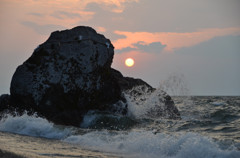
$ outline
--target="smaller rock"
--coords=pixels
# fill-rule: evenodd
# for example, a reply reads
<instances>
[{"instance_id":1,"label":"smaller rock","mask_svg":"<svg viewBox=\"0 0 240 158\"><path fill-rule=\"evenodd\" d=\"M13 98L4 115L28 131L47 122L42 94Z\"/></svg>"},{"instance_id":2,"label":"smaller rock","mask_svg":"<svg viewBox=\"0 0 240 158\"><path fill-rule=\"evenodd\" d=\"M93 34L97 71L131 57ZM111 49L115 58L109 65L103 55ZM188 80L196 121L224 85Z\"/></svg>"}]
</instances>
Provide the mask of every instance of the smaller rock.
<instances>
[{"instance_id":1,"label":"smaller rock","mask_svg":"<svg viewBox=\"0 0 240 158\"><path fill-rule=\"evenodd\" d=\"M119 85L122 92L128 90L129 90L137 86L146 86L149 90L153 91L156 89L152 87L147 83L141 79L137 79L129 77L125 77L121 74L122 73L114 69L111 69L111 72L114 77Z\"/></svg>"}]
</instances>

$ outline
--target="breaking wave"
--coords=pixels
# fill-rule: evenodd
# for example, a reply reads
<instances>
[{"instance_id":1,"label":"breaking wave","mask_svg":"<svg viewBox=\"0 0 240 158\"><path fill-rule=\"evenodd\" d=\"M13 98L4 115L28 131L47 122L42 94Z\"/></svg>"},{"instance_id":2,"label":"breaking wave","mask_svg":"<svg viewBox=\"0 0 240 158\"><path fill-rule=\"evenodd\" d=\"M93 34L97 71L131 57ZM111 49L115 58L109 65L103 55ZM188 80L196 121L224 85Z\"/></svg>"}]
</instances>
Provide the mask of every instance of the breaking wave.
<instances>
[{"instance_id":1,"label":"breaking wave","mask_svg":"<svg viewBox=\"0 0 240 158\"><path fill-rule=\"evenodd\" d=\"M240 156L240 151L233 145L226 146L219 141L191 132L177 132L169 134L165 133L159 133L159 131L137 128L123 131L121 130L90 130L83 132L81 128L76 128L65 126L58 126L46 120L35 115L31 116L25 114L21 116L16 116L6 115L4 119L0 121L0 131L8 132L32 136L49 138L53 139L57 139L63 142L78 145L87 150L96 150L102 152L116 153L126 157L134 157L171 158L200 158L207 157L228 158L226 157L237 158Z\"/></svg>"},{"instance_id":2,"label":"breaking wave","mask_svg":"<svg viewBox=\"0 0 240 158\"><path fill-rule=\"evenodd\" d=\"M73 133L73 129L55 125L47 120L36 115L29 116L26 113L20 116L15 116L8 114L6 114L2 120L0 122L0 131L13 133L25 135L38 137L42 137L56 139L60 139L72 134Z\"/></svg>"},{"instance_id":3,"label":"breaking wave","mask_svg":"<svg viewBox=\"0 0 240 158\"><path fill-rule=\"evenodd\" d=\"M240 153L235 147L231 146L226 150L221 149L221 145L206 137L197 134L191 133L182 133L175 135L169 135L161 133L156 134L151 131L142 131L120 132L98 131L94 131L96 132L91 132L84 135L76 135L70 136L63 140L65 142L79 144L87 149L96 150L106 152L110 152L119 153L124 155L124 157L136 157L169 158L204 158L210 157L225 158L227 157L236 158L240 156Z\"/></svg>"}]
</instances>

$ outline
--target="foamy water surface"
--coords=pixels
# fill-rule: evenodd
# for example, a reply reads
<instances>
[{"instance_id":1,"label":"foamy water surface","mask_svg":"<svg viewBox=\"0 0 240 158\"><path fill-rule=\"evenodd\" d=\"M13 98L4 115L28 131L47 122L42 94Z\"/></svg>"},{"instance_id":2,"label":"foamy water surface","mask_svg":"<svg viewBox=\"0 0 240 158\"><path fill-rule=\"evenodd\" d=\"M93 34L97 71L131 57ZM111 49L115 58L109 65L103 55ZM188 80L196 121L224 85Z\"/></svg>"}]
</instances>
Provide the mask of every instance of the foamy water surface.
<instances>
[{"instance_id":1,"label":"foamy water surface","mask_svg":"<svg viewBox=\"0 0 240 158\"><path fill-rule=\"evenodd\" d=\"M115 120L124 120L128 122L134 118L125 118L118 116L111 116L103 114L90 113L85 119L85 124L80 128L55 125L43 118L37 117L36 115L30 116L26 114L19 116L12 116L7 114L0 122L0 149L23 155L27 157L85 157L89 156L96 157L141 157L164 158L207 158L211 157L218 158L240 158L240 134L239 129L240 117L239 113L240 109L239 103L240 97L193 97L189 99L176 97L175 102L180 110L183 120L153 119L146 118L134 120L134 123L131 122L128 128L124 129L119 128L108 130L102 126L96 126L96 128L88 129L88 125L93 127L93 123L101 124L102 117ZM102 122L106 127L109 124Z\"/></svg>"}]
</instances>

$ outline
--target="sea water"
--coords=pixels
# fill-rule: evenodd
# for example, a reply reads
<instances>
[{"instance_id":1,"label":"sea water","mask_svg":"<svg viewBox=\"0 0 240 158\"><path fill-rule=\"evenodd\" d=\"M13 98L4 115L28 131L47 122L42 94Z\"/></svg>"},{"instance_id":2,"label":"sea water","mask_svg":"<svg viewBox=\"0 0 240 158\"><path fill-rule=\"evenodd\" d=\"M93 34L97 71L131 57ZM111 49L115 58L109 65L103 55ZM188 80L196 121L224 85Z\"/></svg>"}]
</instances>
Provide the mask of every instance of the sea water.
<instances>
[{"instance_id":1,"label":"sea water","mask_svg":"<svg viewBox=\"0 0 240 158\"><path fill-rule=\"evenodd\" d=\"M91 111L85 117L83 123L79 127L63 126L56 125L43 118L34 115L30 116L26 114L19 116L13 116L9 114L5 114L4 118L0 121L0 149L4 152L8 152L31 158L34 157L67 157L71 158L76 157L120 157L139 158L137 157L150 158L240 158L240 97L198 96L190 97L172 97L181 114L181 120L173 120L161 118L138 117L113 115L104 113ZM136 109L136 107L130 109ZM141 109L136 110L141 111Z\"/></svg>"}]
</instances>

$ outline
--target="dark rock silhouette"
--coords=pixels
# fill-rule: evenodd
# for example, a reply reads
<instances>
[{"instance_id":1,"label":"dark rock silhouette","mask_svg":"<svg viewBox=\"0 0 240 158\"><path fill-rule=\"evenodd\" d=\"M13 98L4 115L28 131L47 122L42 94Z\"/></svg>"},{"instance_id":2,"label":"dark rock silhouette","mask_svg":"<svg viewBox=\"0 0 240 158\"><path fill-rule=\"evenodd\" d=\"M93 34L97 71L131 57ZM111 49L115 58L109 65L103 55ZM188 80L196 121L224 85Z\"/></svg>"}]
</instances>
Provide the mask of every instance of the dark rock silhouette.
<instances>
[{"instance_id":1,"label":"dark rock silhouette","mask_svg":"<svg viewBox=\"0 0 240 158\"><path fill-rule=\"evenodd\" d=\"M9 106L10 102L9 104L10 99L10 95L6 94L4 94L0 96L0 112L4 110L9 108Z\"/></svg>"},{"instance_id":2,"label":"dark rock silhouette","mask_svg":"<svg viewBox=\"0 0 240 158\"><path fill-rule=\"evenodd\" d=\"M11 96L2 96L0 100L1 106L1 110L8 107L7 104L12 108L21 111L27 110L37 113L58 124L72 125L77 126L81 123L83 116L90 110L107 111L111 113L115 113L125 115L128 109L126 99L123 94L124 91L130 90L134 87L141 85L146 87L152 92L156 90L140 79L125 77L118 71L111 68L111 65L114 53L114 48L110 40L99 34L93 29L89 27L81 26L70 30L58 31L52 33L48 40L35 49L31 57L18 67L12 78L10 90ZM165 105L175 114L170 118L179 118L179 113L170 97L166 94L160 97L165 98Z\"/></svg>"}]
</instances>

